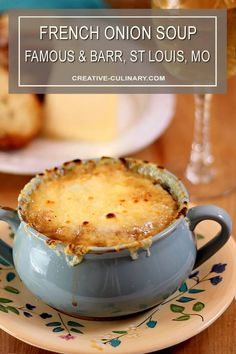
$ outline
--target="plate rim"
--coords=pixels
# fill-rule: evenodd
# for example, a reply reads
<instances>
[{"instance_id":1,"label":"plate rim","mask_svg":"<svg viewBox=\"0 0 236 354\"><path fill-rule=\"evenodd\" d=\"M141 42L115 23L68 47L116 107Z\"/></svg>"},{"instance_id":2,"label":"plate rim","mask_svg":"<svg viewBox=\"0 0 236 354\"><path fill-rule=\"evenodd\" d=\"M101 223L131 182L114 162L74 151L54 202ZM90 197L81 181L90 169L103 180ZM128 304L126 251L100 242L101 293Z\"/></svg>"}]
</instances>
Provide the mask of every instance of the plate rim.
<instances>
[{"instance_id":1,"label":"plate rim","mask_svg":"<svg viewBox=\"0 0 236 354\"><path fill-rule=\"evenodd\" d=\"M214 317L204 325L197 331L192 335L188 335L182 339L177 342L173 340L173 344L159 347L161 348L154 347L156 348L148 348L146 349L148 350L136 352L138 351L135 349L128 352L126 351L122 352L125 354L129 353L130 354L141 354L152 353L156 351L163 350L179 344L184 342L189 339L194 337L202 332L213 324L230 306L233 303L234 299L234 295L233 297L222 309L222 311L219 311L215 317ZM13 337L25 343L34 347L54 353L63 354L69 354L73 352L68 352L61 351L57 349L57 351L51 349L43 345L39 346L38 344L33 343L33 341L30 341L26 339L23 339L19 336L14 335L10 330L3 328L3 327L0 322L0 329L2 330ZM94 350L90 351L88 351L78 352L78 354L82 353L83 354L94 354Z\"/></svg>"}]
</instances>

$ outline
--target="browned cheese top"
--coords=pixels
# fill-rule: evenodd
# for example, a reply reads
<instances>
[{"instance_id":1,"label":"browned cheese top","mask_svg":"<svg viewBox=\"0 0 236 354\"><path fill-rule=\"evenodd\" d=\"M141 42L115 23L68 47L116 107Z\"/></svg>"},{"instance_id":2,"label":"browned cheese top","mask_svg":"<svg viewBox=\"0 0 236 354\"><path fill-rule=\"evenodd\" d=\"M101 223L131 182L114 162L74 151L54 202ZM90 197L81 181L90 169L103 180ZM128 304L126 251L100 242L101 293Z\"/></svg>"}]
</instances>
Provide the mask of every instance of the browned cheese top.
<instances>
[{"instance_id":1,"label":"browned cheese top","mask_svg":"<svg viewBox=\"0 0 236 354\"><path fill-rule=\"evenodd\" d=\"M109 164L98 164L92 163L86 165L82 164L60 176L43 181L32 193L30 201L24 214L24 219L37 230L52 239L86 247L97 246L101 247L108 246L115 246L141 240L160 232L172 223L177 215L178 205L172 196L158 183L151 178L129 170L123 163Z\"/></svg>"}]
</instances>

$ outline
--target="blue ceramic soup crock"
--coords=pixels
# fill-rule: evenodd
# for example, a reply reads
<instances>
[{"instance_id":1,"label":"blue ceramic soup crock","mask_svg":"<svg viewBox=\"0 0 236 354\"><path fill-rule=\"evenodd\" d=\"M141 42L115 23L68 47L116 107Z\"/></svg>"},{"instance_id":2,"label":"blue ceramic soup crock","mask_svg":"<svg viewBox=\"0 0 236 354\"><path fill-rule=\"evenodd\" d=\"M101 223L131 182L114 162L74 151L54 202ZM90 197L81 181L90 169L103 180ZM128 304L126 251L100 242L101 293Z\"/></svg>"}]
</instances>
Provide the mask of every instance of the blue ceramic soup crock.
<instances>
[{"instance_id":1,"label":"blue ceramic soup crock","mask_svg":"<svg viewBox=\"0 0 236 354\"><path fill-rule=\"evenodd\" d=\"M170 172L153 164L131 159L125 159L131 168L144 175L150 175L165 187L177 200L180 206L179 215L171 225L161 232L153 236L138 249L121 245L117 247L91 247L88 253L84 255L82 261L75 255L69 255L65 253L66 245L59 243L54 248L49 246L48 238L34 229L23 220L22 209L26 200L30 200L30 194L42 180L42 175L35 176L24 188L19 197L18 211L5 208L0 209L0 219L9 223L15 233L13 249L0 240L0 255L8 262L14 265L20 277L28 289L40 299L56 309L75 316L98 318L109 318L133 314L155 306L175 291L194 269L203 263L223 246L231 235L231 221L229 215L222 209L213 205L196 206L188 210L188 195L182 183ZM214 220L220 224L221 229L217 235L201 248L197 249L195 236L193 231L198 223L205 220ZM65 174L67 169L74 168L78 160L64 165L56 170L58 174Z\"/></svg>"}]
</instances>

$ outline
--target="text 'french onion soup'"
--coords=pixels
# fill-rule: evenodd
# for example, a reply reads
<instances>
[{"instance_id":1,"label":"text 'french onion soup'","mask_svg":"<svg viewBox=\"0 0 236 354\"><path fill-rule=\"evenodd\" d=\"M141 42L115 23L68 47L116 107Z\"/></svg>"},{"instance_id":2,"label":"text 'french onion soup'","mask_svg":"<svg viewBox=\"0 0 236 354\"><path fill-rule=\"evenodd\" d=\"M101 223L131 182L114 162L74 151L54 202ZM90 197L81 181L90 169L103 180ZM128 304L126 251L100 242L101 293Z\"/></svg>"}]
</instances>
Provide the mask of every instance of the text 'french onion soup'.
<instances>
[{"instance_id":1,"label":"text 'french onion soup'","mask_svg":"<svg viewBox=\"0 0 236 354\"><path fill-rule=\"evenodd\" d=\"M82 162L78 160L65 164L60 168L56 168L36 177L37 182L30 194L24 197L28 200L21 212L23 219L36 230L52 239L85 248L92 247L106 247L129 244L135 241L141 241L160 232L170 225L177 217L179 210L178 202L152 171L153 168L157 169L156 165L133 159L121 159L103 158L99 160L91 160Z\"/></svg>"}]
</instances>

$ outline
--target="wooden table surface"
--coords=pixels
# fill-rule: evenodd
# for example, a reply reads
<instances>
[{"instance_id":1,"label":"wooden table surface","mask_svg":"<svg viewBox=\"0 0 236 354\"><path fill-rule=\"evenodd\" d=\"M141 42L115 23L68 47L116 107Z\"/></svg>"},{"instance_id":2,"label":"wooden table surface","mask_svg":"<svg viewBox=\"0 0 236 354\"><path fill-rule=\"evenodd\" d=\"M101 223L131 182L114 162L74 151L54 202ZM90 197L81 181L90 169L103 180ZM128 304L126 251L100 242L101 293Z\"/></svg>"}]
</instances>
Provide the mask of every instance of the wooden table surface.
<instances>
[{"instance_id":1,"label":"wooden table surface","mask_svg":"<svg viewBox=\"0 0 236 354\"><path fill-rule=\"evenodd\" d=\"M177 95L177 103L176 110L172 123L162 136L154 143L142 151L138 152L135 156L162 164L174 170L177 161L186 164L188 157L192 138L193 124L193 99L191 95ZM231 354L236 353L236 302L234 301L224 314L213 324L202 333L174 347L161 351L164 354L168 353L195 354ZM230 165L236 167L236 137L235 133L236 129L236 79L230 79L227 95L218 95L214 97L212 113L212 137L216 153L223 153L227 152L227 146L230 146L232 154L222 156ZM0 174L0 204L8 206L15 207L18 193L30 177L24 176L16 176L4 174ZM0 354L45 354L49 352L32 347L18 340L2 331L0 331ZM233 220L236 221L236 194L235 192L225 197L209 201L226 209L230 214ZM236 183L236 171L235 173L235 185ZM203 203L209 203L206 199Z\"/></svg>"},{"instance_id":2,"label":"wooden table surface","mask_svg":"<svg viewBox=\"0 0 236 354\"><path fill-rule=\"evenodd\" d=\"M163 135L154 143L138 153L134 156L162 164L175 172L177 163L183 166L187 163L192 139L193 125L193 100L191 95L178 95L176 110L172 123ZM236 303L234 301L224 314L213 324L202 333L178 345L159 352L163 354L236 354ZM236 79L233 79L229 82L228 95L218 95L214 97L212 113L213 117L212 122L212 137L214 145L214 152L219 155L235 169L235 185L236 183L236 101ZM15 176L0 173L0 205L15 207L18 193L30 177L24 176ZM0 354L49 354L50 352L33 347L22 342L0 330ZM236 193L233 193L228 196L209 201L205 200L206 204L210 202L218 205L226 209L230 214L233 220L236 221ZM136 7L145 8L150 6L150 0L108 0L113 7ZM226 174L224 179L228 178Z\"/></svg>"}]
</instances>

